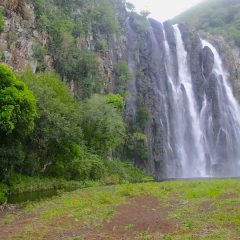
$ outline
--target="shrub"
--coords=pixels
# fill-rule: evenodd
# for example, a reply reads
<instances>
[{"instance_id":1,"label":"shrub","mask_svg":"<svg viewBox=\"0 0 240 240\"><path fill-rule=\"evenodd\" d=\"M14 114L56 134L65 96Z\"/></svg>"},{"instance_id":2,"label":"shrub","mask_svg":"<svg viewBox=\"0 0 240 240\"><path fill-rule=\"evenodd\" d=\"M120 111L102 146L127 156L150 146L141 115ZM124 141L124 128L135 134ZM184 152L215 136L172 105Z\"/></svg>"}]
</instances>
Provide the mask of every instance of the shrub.
<instances>
[{"instance_id":1,"label":"shrub","mask_svg":"<svg viewBox=\"0 0 240 240\"><path fill-rule=\"evenodd\" d=\"M41 43L37 41L33 45L33 49L34 57L37 59L38 63L38 70L40 71L44 70L44 58L47 53L47 50L44 48L43 47Z\"/></svg>"},{"instance_id":2,"label":"shrub","mask_svg":"<svg viewBox=\"0 0 240 240\"><path fill-rule=\"evenodd\" d=\"M29 71L26 71L20 76L34 93L38 101L37 102L38 117L36 121L36 127L29 141L28 156L28 161L25 162L25 166L23 170L27 169L31 169L31 174L39 172L43 174L48 173L54 176L62 174L61 169L65 172L64 168L69 160L79 156L79 145L81 145L82 137L82 131L80 125L80 115L81 117L80 105L75 101L74 96L65 83L62 82L57 74L48 72L43 73L36 75ZM31 168L36 165L36 170ZM34 155L36 159L31 159ZM31 165L33 161L35 165Z\"/></svg>"},{"instance_id":3,"label":"shrub","mask_svg":"<svg viewBox=\"0 0 240 240\"><path fill-rule=\"evenodd\" d=\"M97 5L93 11L92 13L92 17L95 30L96 29L100 29L100 31L106 34L110 34L119 32L120 28L120 26L115 14L112 6L108 1L104 0L99 0Z\"/></svg>"},{"instance_id":4,"label":"shrub","mask_svg":"<svg viewBox=\"0 0 240 240\"><path fill-rule=\"evenodd\" d=\"M126 91L125 91L127 83L132 79L132 75L129 70L128 63L125 61L122 60L118 62L115 67L115 72L118 79L119 80L118 83L119 86L118 87L119 90L117 91L123 96L125 96L126 95Z\"/></svg>"},{"instance_id":5,"label":"shrub","mask_svg":"<svg viewBox=\"0 0 240 240\"><path fill-rule=\"evenodd\" d=\"M0 205L6 202L7 201L7 197L6 194L7 196L8 187L4 184L0 183Z\"/></svg>"},{"instance_id":6,"label":"shrub","mask_svg":"<svg viewBox=\"0 0 240 240\"><path fill-rule=\"evenodd\" d=\"M0 63L0 178L2 177L6 178L10 172L14 170L18 163L22 162L24 158L24 151L23 144L27 136L33 131L34 127L34 122L36 115L36 100L33 94L26 86L23 82L18 79L10 68L6 65Z\"/></svg>"},{"instance_id":7,"label":"shrub","mask_svg":"<svg viewBox=\"0 0 240 240\"><path fill-rule=\"evenodd\" d=\"M117 94L116 94L111 93L106 96L106 101L109 105L110 104L121 113L123 112L124 108L124 103L125 105L123 97L121 95Z\"/></svg>"},{"instance_id":8,"label":"shrub","mask_svg":"<svg viewBox=\"0 0 240 240\"><path fill-rule=\"evenodd\" d=\"M111 104L107 103L106 97L99 95L94 95L89 99L87 100L83 106L82 127L85 141L87 145L92 151L105 157L111 157L112 150L113 151L124 142L124 140L126 129L121 115Z\"/></svg>"},{"instance_id":9,"label":"shrub","mask_svg":"<svg viewBox=\"0 0 240 240\"><path fill-rule=\"evenodd\" d=\"M149 23L146 17L144 16L142 16L134 12L132 12L131 15L131 19L137 32L142 33L146 31L147 31L148 27L149 27Z\"/></svg>"},{"instance_id":10,"label":"shrub","mask_svg":"<svg viewBox=\"0 0 240 240\"><path fill-rule=\"evenodd\" d=\"M104 180L106 183L107 184L117 184L129 182L143 182L145 178L145 176L143 172L139 169L133 166L131 163L123 162L119 160L116 160L112 161L104 161L104 165L105 165L107 170L106 175Z\"/></svg>"},{"instance_id":11,"label":"shrub","mask_svg":"<svg viewBox=\"0 0 240 240\"><path fill-rule=\"evenodd\" d=\"M0 32L1 34L4 30L4 21L2 13L0 11Z\"/></svg>"}]
</instances>

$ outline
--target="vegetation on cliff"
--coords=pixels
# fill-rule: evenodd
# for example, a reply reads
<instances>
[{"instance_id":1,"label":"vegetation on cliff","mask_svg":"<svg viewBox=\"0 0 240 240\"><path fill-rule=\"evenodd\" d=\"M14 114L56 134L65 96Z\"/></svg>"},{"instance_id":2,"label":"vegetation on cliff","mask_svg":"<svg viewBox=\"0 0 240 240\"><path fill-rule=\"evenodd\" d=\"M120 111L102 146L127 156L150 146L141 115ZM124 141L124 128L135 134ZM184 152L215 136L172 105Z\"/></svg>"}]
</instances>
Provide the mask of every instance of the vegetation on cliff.
<instances>
[{"instance_id":1,"label":"vegetation on cliff","mask_svg":"<svg viewBox=\"0 0 240 240\"><path fill-rule=\"evenodd\" d=\"M2 13L0 11L0 33L4 31L4 21Z\"/></svg>"},{"instance_id":2,"label":"vegetation on cliff","mask_svg":"<svg viewBox=\"0 0 240 240\"><path fill-rule=\"evenodd\" d=\"M0 92L0 105L1 109L0 126L1 140L0 144L1 150L1 169L0 176L1 180L9 185L10 189L5 184L1 189L1 202L5 199L6 189L12 191L16 183L13 179L16 173L30 176L63 178L67 180L84 181L99 181L102 183L113 184L128 181L142 181L144 177L143 173L132 166L126 163L113 159L117 157L115 150L125 143L126 128L123 118L124 99L120 96L112 93L106 96L94 95L80 103L74 96L65 83L62 82L56 73L46 72L35 74L28 70L22 73L17 78L14 74L6 65L0 65L0 75L1 79ZM29 178L28 185L35 185L36 178ZM21 180L25 178L20 176L18 184L22 185ZM25 184L22 192L30 188ZM51 187L56 185L48 184ZM36 185L41 189L41 185ZM30 90L27 89L26 84Z\"/></svg>"},{"instance_id":3,"label":"vegetation on cliff","mask_svg":"<svg viewBox=\"0 0 240 240\"><path fill-rule=\"evenodd\" d=\"M68 2L56 0L36 0L34 3L38 20L38 28L48 33L52 39L51 43L48 49L49 53L54 57L54 66L56 70L61 76L69 81L74 81L78 83L78 88L83 90L78 93L81 98L89 97L92 93L99 93L103 84L103 77L100 73L99 64L96 53L91 52L88 50L98 50L103 47L103 42L100 43L98 39L98 34L102 34L106 36L120 31L120 25L115 14L115 10L116 6L120 1L103 0L97 1L68 1ZM88 47L82 43L91 32L92 36L92 42L94 42L93 46ZM44 68L43 64L40 60L39 62L41 69Z\"/></svg>"},{"instance_id":4,"label":"vegetation on cliff","mask_svg":"<svg viewBox=\"0 0 240 240\"><path fill-rule=\"evenodd\" d=\"M197 30L204 30L209 32L213 34L221 34L229 40L233 39L238 46L240 46L240 4L238 0L207 0L200 4L185 12L179 16L174 19L173 18L173 22L184 22L188 24Z\"/></svg>"},{"instance_id":5,"label":"vegetation on cliff","mask_svg":"<svg viewBox=\"0 0 240 240\"><path fill-rule=\"evenodd\" d=\"M12 17L11 12L15 12L22 20L21 27L31 18L35 20L35 16L25 16L27 7L29 3L33 3L36 16L36 29L39 35L43 34L46 38L46 44L39 38L33 41L33 58L37 60L37 68L35 73L28 69L15 75L13 71L6 65L0 65L0 161L0 181L5 184L0 185L0 203L5 201L7 193L19 192L23 191L45 189L44 184L38 184L42 181L49 188L58 188L63 184L56 185L57 178L59 182L72 181L97 181L103 184L144 181L144 173L127 163L133 160L133 154L125 153L130 142L133 149L133 141L140 141L139 150L145 137L142 128L140 136L130 130L124 121L124 114L126 91L126 86L131 77L127 62L120 58L112 65L112 73L116 79L116 87L112 92L106 89L105 85L107 76L103 69L102 63L105 52L109 51L109 42L110 36L117 35L122 31L117 9L125 7L125 1L119 0L109 0L91 1L73 0L69 1L59 0L46 0L26 1L22 0L4 3L4 17ZM46 56L52 56L52 71L47 71ZM3 18L0 14L0 32L4 25Z\"/></svg>"}]
</instances>

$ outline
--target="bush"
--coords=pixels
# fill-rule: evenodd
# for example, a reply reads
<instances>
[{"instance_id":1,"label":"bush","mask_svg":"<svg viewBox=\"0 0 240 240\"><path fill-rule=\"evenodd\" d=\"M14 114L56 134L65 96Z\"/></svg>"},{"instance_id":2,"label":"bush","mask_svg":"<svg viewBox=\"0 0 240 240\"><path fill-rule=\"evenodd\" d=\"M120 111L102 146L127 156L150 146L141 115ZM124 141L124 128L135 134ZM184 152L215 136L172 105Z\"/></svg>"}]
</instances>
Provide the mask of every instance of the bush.
<instances>
[{"instance_id":1,"label":"bush","mask_svg":"<svg viewBox=\"0 0 240 240\"><path fill-rule=\"evenodd\" d=\"M71 180L85 181L90 180L97 181L103 179L103 178L105 175L106 170L104 165L101 159L97 156L92 155L88 154L85 159L77 160L74 161L69 164L68 169L69 172L71 176Z\"/></svg>"},{"instance_id":2,"label":"bush","mask_svg":"<svg viewBox=\"0 0 240 240\"><path fill-rule=\"evenodd\" d=\"M6 196L8 191L8 187L5 185L1 183L0 184L0 205L6 202L7 200L7 196Z\"/></svg>"},{"instance_id":3,"label":"bush","mask_svg":"<svg viewBox=\"0 0 240 240\"><path fill-rule=\"evenodd\" d=\"M97 40L96 45L95 47L96 51L101 52L105 52L107 50L108 44L107 46L108 43L104 40Z\"/></svg>"},{"instance_id":4,"label":"bush","mask_svg":"<svg viewBox=\"0 0 240 240\"><path fill-rule=\"evenodd\" d=\"M33 130L34 128L34 122L36 115L36 100L33 94L26 86L23 82L18 79L10 68L6 65L0 63L0 178L9 178L9 174L13 171L15 167L20 165L24 159L25 153L23 146L26 142L26 139Z\"/></svg>"},{"instance_id":5,"label":"bush","mask_svg":"<svg viewBox=\"0 0 240 240\"><path fill-rule=\"evenodd\" d=\"M106 101L109 105L110 104L117 110L121 113L123 112L124 108L124 103L125 105L123 97L118 94L115 94L111 93L106 96Z\"/></svg>"},{"instance_id":6,"label":"bush","mask_svg":"<svg viewBox=\"0 0 240 240\"><path fill-rule=\"evenodd\" d=\"M37 60L38 62L38 70L44 70L44 58L47 53L47 50L44 48L43 47L41 43L37 41L37 43L36 41L33 45L33 50L34 56Z\"/></svg>"},{"instance_id":7,"label":"bush","mask_svg":"<svg viewBox=\"0 0 240 240\"><path fill-rule=\"evenodd\" d=\"M1 34L4 30L4 21L2 13L0 11L0 32Z\"/></svg>"},{"instance_id":8,"label":"bush","mask_svg":"<svg viewBox=\"0 0 240 240\"><path fill-rule=\"evenodd\" d=\"M26 86L22 81L18 80L11 69L6 65L0 63L0 134L5 136L10 134L15 133L19 136L23 136L27 134L33 130L34 126L34 120L36 116L36 100L33 94Z\"/></svg>"},{"instance_id":9,"label":"bush","mask_svg":"<svg viewBox=\"0 0 240 240\"><path fill-rule=\"evenodd\" d=\"M134 23L134 27L135 27L137 32L140 33L146 32L149 26L149 23L146 17L140 15L134 12L131 13L131 18L133 25Z\"/></svg>"},{"instance_id":10,"label":"bush","mask_svg":"<svg viewBox=\"0 0 240 240\"><path fill-rule=\"evenodd\" d=\"M118 92L123 96L127 95L126 94L126 88L127 84L132 78L132 74L131 74L129 69L128 64L126 61L120 60L115 66L115 73L118 79Z\"/></svg>"},{"instance_id":11,"label":"bush","mask_svg":"<svg viewBox=\"0 0 240 240\"><path fill-rule=\"evenodd\" d=\"M93 152L98 154L104 157L111 157L111 153L114 152L117 147L121 145L124 141L126 130L121 114L109 103L107 103L106 97L99 95L95 95L88 99L83 106L82 127L85 141L87 145Z\"/></svg>"},{"instance_id":12,"label":"bush","mask_svg":"<svg viewBox=\"0 0 240 240\"><path fill-rule=\"evenodd\" d=\"M146 176L144 174L141 170L135 167L130 163L123 162L118 160L113 160L115 161L104 161L104 165L105 165L107 170L106 175L104 179L104 182L107 184L119 184L129 182L135 183L136 182L142 182L144 181Z\"/></svg>"},{"instance_id":13,"label":"bush","mask_svg":"<svg viewBox=\"0 0 240 240\"><path fill-rule=\"evenodd\" d=\"M105 0L100 0L96 7L95 8L92 13L92 17L95 29L100 29L101 32L106 34L110 34L119 32L120 28L120 26L115 14L113 8L109 2Z\"/></svg>"},{"instance_id":14,"label":"bush","mask_svg":"<svg viewBox=\"0 0 240 240\"><path fill-rule=\"evenodd\" d=\"M36 126L28 145L28 159L25 163L23 171L29 170L31 172L24 172L28 174L35 174L39 173L44 174L49 174L55 176L59 176L65 172L65 167L68 162L69 161L79 156L79 148L82 144L82 131L80 125L80 118L81 114L80 105L75 101L74 96L67 86L62 82L57 74L48 72L43 73L36 75L29 71L27 71L21 74L21 79L24 80L29 87L34 93L38 101L37 102L38 117L36 122ZM35 165L36 169L32 169Z\"/></svg>"}]
</instances>

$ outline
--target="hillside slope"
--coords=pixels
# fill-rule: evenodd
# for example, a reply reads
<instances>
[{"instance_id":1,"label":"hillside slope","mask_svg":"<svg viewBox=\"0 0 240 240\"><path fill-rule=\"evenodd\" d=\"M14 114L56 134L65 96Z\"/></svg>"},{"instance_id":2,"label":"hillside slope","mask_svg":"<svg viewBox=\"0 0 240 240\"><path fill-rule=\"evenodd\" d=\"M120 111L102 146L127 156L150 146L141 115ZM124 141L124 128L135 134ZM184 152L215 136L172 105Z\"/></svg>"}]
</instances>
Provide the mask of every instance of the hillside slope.
<instances>
[{"instance_id":1,"label":"hillside slope","mask_svg":"<svg viewBox=\"0 0 240 240\"><path fill-rule=\"evenodd\" d=\"M213 34L220 34L229 39L233 39L238 46L240 46L240 2L237 0L207 0L194 7L173 19L173 22L178 23L182 22L187 23L192 27L198 30L204 30L209 32Z\"/></svg>"}]
</instances>

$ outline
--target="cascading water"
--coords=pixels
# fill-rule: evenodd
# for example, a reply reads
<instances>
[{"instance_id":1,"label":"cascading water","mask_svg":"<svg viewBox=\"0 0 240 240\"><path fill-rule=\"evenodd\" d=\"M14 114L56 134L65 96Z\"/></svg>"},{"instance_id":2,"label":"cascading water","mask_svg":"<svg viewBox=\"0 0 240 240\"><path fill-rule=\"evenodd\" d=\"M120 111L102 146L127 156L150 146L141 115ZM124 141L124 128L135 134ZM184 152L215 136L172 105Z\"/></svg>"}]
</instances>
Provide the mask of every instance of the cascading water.
<instances>
[{"instance_id":1,"label":"cascading water","mask_svg":"<svg viewBox=\"0 0 240 240\"><path fill-rule=\"evenodd\" d=\"M178 162L181 167L176 176L176 171L172 171L172 165L167 165L167 177L203 177L207 176L204 155L204 149L202 141L202 132L200 126L199 115L197 111L191 80L191 76L187 61L187 53L185 50L180 31L177 26L174 26L174 32L176 40L176 44L178 65L178 79L173 82L173 75L171 69L171 55L169 46L166 38L166 34L164 29L164 43L166 55L166 69L172 92L171 108L173 109L172 119L173 123L171 125L173 129L168 133L173 135L174 142L168 142L169 149L174 149L175 154L173 155L167 155L165 161L167 162ZM176 158L174 161L168 158L172 156ZM169 136L168 139L172 139Z\"/></svg>"},{"instance_id":2,"label":"cascading water","mask_svg":"<svg viewBox=\"0 0 240 240\"><path fill-rule=\"evenodd\" d=\"M214 65L212 74L216 75L216 83L214 91L216 96L213 100L209 94L206 87L204 95L202 109L198 110L194 93L193 88L190 69L187 58L187 52L178 26L174 26L174 31L178 64L178 78L174 80L174 75L172 69L172 58L170 48L166 36L165 28L163 30L165 54L165 65L167 76L167 80L170 87L168 91L168 96L170 99L167 103L171 106L163 107L166 109L171 109L170 117L166 118L167 122L165 127L167 128L165 140L165 155L166 173L167 177L183 177L185 178L192 177L236 176L240 174L240 110L237 102L227 81L227 75L223 68L221 59L217 51L211 44L206 41L202 40L203 47L208 46L214 55Z\"/></svg>"},{"instance_id":3,"label":"cascading water","mask_svg":"<svg viewBox=\"0 0 240 240\"><path fill-rule=\"evenodd\" d=\"M221 58L215 47L207 41L202 40L202 46L210 48L214 56L214 64L212 73L215 77L215 84L216 98L213 100L210 96L205 96L205 103L201 115L202 119L201 120L203 124L202 128L204 132L206 143L209 146L208 151L210 163L210 174L213 176L240 176L240 110L239 105L233 94L232 90L228 82L228 75L224 69Z\"/></svg>"},{"instance_id":4,"label":"cascading water","mask_svg":"<svg viewBox=\"0 0 240 240\"><path fill-rule=\"evenodd\" d=\"M148 147L149 155L147 160L137 159L148 172L159 178L225 177L240 176L240 108L228 82L228 75L224 69L219 53L209 42L199 39L199 36L190 33L184 25L173 26L168 22L162 24L150 18L148 31L142 33L131 18L127 22L129 50L127 55L130 68L133 73L133 85L129 85L130 97L127 102L131 109L137 110L136 100L147 108L149 115L149 120L145 127L146 141L145 143ZM130 110L127 115L132 115Z\"/></svg>"}]
</instances>

